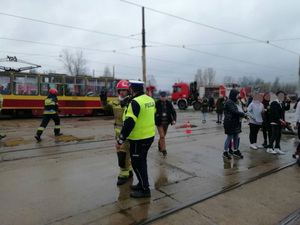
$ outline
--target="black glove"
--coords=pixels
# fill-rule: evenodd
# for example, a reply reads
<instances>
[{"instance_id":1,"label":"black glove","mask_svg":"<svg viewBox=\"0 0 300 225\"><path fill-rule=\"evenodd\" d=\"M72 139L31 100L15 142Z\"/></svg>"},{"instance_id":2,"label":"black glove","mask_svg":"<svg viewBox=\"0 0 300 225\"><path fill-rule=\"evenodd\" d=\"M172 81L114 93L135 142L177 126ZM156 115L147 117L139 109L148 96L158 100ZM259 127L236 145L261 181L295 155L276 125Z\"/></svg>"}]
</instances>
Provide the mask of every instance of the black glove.
<instances>
[{"instance_id":1,"label":"black glove","mask_svg":"<svg viewBox=\"0 0 300 225\"><path fill-rule=\"evenodd\" d=\"M108 100L107 99L107 90L104 88L103 88L100 93L99 95L101 100L104 101Z\"/></svg>"}]
</instances>

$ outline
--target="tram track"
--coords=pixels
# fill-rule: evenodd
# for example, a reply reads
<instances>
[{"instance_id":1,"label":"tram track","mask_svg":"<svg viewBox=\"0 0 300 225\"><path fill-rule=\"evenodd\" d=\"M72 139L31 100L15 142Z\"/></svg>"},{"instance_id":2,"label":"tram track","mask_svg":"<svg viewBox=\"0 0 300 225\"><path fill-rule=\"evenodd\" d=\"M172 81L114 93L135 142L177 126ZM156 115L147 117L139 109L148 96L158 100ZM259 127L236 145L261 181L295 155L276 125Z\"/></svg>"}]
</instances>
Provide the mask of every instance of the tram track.
<instances>
[{"instance_id":1,"label":"tram track","mask_svg":"<svg viewBox=\"0 0 300 225\"><path fill-rule=\"evenodd\" d=\"M269 176L280 171L290 167L296 164L297 163L293 162L271 170L257 175L248 179L244 180L220 189L211 193L206 194L198 197L190 201L182 203L174 207L165 210L156 215L149 217L148 218L143 220L136 223L137 225L141 225L150 224L166 217L181 210L191 207L196 204L200 203L217 196L236 189L242 186L258 180L265 177ZM299 222L300 220L300 209L297 210L280 222L280 224L287 225L293 225L297 224L294 222Z\"/></svg>"},{"instance_id":2,"label":"tram track","mask_svg":"<svg viewBox=\"0 0 300 225\"><path fill-rule=\"evenodd\" d=\"M0 150L0 160L2 157L2 161L9 161L25 159L30 158L35 158L49 156L65 154L76 152L86 151L99 149L99 150L107 148L113 147L112 143L116 138L106 138L108 139L100 140L78 141L73 141L69 143L63 143L59 142L59 144L55 144L50 146L41 146L31 147L19 149L15 149L11 148L7 150ZM194 142L198 140L193 138L202 134L215 134L220 133L214 129L208 129L212 132L207 132L207 127L197 129L193 129L194 133L187 136L187 137L192 138L188 141ZM168 133L169 135L168 140L175 140L179 138L177 137L182 135L177 129L175 130ZM51 150L57 148L65 148L67 147L71 148L71 150L55 151L56 152L46 153L47 150ZM8 155L11 154L19 154L22 156L15 158L3 157L4 155ZM89 147L85 147L81 148L79 146L87 145L88 143ZM36 152L36 154L32 155L28 152ZM206 131L202 133L198 131ZM179 130L183 128L178 128ZM93 146L89 146L92 144ZM28 153L27 155L24 153Z\"/></svg>"}]
</instances>

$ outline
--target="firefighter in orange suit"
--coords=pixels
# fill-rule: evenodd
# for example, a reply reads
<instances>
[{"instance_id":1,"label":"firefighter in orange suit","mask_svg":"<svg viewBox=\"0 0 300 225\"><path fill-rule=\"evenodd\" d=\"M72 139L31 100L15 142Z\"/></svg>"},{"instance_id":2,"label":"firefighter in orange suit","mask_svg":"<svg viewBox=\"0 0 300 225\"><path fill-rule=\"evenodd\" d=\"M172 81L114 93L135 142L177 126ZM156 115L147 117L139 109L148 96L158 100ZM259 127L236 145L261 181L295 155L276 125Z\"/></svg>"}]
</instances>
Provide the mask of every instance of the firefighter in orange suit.
<instances>
[{"instance_id":1,"label":"firefighter in orange suit","mask_svg":"<svg viewBox=\"0 0 300 225\"><path fill-rule=\"evenodd\" d=\"M54 123L55 123L54 132L55 136L60 136L64 134L60 133L60 119L58 114L59 108L57 96L58 92L57 89L53 88L52 87L49 91L49 95L48 96L45 100L44 113L42 122L38 129L36 134L35 137L37 141L40 141L41 140L41 136L43 132L47 126L50 120L53 119Z\"/></svg>"},{"instance_id":2,"label":"firefighter in orange suit","mask_svg":"<svg viewBox=\"0 0 300 225\"><path fill-rule=\"evenodd\" d=\"M129 84L127 80L121 80L117 85L117 90L119 95L117 99L113 100L108 103L107 100L107 94L106 90L102 90L100 94L100 98L102 106L105 111L113 111L115 122L114 126L116 135L115 136L116 140L119 139L120 131L122 130L124 117L125 113L126 113L130 97ZM121 146L123 147L117 150L118 160L118 164L120 168L119 177L118 175L117 185L122 185L126 183L128 179L133 176L133 170L131 165L130 154L130 148L128 140Z\"/></svg>"}]
</instances>

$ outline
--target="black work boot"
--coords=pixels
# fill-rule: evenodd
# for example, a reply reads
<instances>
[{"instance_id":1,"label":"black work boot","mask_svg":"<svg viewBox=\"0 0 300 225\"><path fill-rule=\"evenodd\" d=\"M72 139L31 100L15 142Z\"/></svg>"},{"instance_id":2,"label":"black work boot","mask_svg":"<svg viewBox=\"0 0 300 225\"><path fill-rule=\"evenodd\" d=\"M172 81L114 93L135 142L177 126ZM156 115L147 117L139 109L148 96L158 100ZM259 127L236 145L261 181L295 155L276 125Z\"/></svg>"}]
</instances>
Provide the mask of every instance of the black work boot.
<instances>
[{"instance_id":1,"label":"black work boot","mask_svg":"<svg viewBox=\"0 0 300 225\"><path fill-rule=\"evenodd\" d=\"M141 190L135 191L130 193L130 197L133 198L144 198L151 197L151 193L149 189L147 190Z\"/></svg>"},{"instance_id":2,"label":"black work boot","mask_svg":"<svg viewBox=\"0 0 300 225\"><path fill-rule=\"evenodd\" d=\"M126 177L118 177L117 185L119 186L125 184L128 180L130 178Z\"/></svg>"},{"instance_id":3,"label":"black work boot","mask_svg":"<svg viewBox=\"0 0 300 225\"><path fill-rule=\"evenodd\" d=\"M141 190L142 188L139 183L135 185L131 184L133 185L130 185L130 187L131 189L135 191Z\"/></svg>"},{"instance_id":4,"label":"black work boot","mask_svg":"<svg viewBox=\"0 0 300 225\"><path fill-rule=\"evenodd\" d=\"M63 134L64 133L60 133L60 128L55 128L54 131L55 136L62 136Z\"/></svg>"},{"instance_id":5,"label":"black work boot","mask_svg":"<svg viewBox=\"0 0 300 225\"><path fill-rule=\"evenodd\" d=\"M41 141L41 137L39 135L35 135L35 139L38 141Z\"/></svg>"},{"instance_id":6,"label":"black work boot","mask_svg":"<svg viewBox=\"0 0 300 225\"><path fill-rule=\"evenodd\" d=\"M0 135L0 140L6 137L6 135Z\"/></svg>"},{"instance_id":7,"label":"black work boot","mask_svg":"<svg viewBox=\"0 0 300 225\"><path fill-rule=\"evenodd\" d=\"M35 136L35 138L37 141L41 141L41 136L43 132L44 131L38 130Z\"/></svg>"}]
</instances>

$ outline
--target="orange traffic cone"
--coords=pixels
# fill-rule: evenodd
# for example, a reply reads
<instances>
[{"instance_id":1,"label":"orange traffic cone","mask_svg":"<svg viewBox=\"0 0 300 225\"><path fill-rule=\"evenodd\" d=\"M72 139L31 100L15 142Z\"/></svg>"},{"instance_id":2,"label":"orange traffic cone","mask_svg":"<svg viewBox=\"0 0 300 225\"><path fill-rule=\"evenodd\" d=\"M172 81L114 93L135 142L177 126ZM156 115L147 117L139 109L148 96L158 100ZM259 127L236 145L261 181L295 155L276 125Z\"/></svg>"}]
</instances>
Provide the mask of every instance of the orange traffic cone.
<instances>
[{"instance_id":1,"label":"orange traffic cone","mask_svg":"<svg viewBox=\"0 0 300 225\"><path fill-rule=\"evenodd\" d=\"M231 142L231 148L233 151L234 147L234 142L232 137Z\"/></svg>"},{"instance_id":2,"label":"orange traffic cone","mask_svg":"<svg viewBox=\"0 0 300 225\"><path fill-rule=\"evenodd\" d=\"M187 121L186 129L186 133L189 134L193 131L191 131L190 121Z\"/></svg>"}]
</instances>

